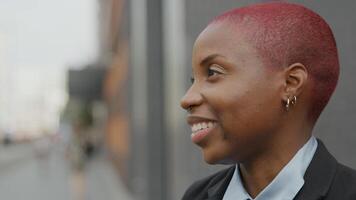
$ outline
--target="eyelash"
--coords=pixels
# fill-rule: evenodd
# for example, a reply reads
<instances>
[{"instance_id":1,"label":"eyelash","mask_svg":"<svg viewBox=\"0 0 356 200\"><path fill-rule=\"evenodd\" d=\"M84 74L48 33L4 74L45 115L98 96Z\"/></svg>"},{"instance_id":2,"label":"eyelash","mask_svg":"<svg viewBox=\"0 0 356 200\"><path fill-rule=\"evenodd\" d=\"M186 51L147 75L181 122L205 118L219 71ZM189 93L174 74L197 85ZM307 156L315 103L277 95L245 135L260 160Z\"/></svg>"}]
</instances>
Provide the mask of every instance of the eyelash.
<instances>
[{"instance_id":1,"label":"eyelash","mask_svg":"<svg viewBox=\"0 0 356 200\"><path fill-rule=\"evenodd\" d=\"M210 68L208 68L207 72L208 70L208 75L207 73L208 77L210 77L216 75L218 75L222 73L216 70L214 70Z\"/></svg>"},{"instance_id":2,"label":"eyelash","mask_svg":"<svg viewBox=\"0 0 356 200\"><path fill-rule=\"evenodd\" d=\"M207 75L208 79L211 78L215 78L213 77L217 78L216 76L224 74L225 73L219 70L223 70L219 68L221 67L220 66L213 64L214 65L210 65L207 70ZM216 67L211 67L214 66Z\"/></svg>"},{"instance_id":3,"label":"eyelash","mask_svg":"<svg viewBox=\"0 0 356 200\"><path fill-rule=\"evenodd\" d=\"M207 70L207 76L208 78L212 77L213 79L213 76L224 74L218 70L211 69L210 66ZM191 84L193 84L195 80L194 77L191 77L190 80Z\"/></svg>"}]
</instances>

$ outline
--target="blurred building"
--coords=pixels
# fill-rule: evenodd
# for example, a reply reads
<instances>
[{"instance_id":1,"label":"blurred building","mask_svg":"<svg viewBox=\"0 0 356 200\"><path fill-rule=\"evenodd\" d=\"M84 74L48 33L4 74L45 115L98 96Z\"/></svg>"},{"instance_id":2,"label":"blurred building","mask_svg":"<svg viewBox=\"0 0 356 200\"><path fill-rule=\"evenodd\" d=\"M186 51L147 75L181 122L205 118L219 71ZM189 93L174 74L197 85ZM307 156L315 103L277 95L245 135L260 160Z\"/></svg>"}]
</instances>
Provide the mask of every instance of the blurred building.
<instances>
[{"instance_id":1,"label":"blurred building","mask_svg":"<svg viewBox=\"0 0 356 200\"><path fill-rule=\"evenodd\" d=\"M184 120L185 112L179 107L179 102L185 91L189 86L189 79L191 71L191 50L195 39L200 32L213 17L224 11L237 7L264 1L260 0L223 1L203 0L190 1L186 0L132 0L128 1L120 0L98 0L100 6L99 13L101 55L98 60L106 69L103 85L103 99L106 105L105 126L105 141L117 166L118 172L136 199L153 200L180 199L185 189L195 180L219 169L224 166L209 166L203 162L200 150L190 142L190 131ZM347 41L355 42L351 33L356 33L356 29L352 28L352 22L346 22L339 13L352 15L352 10L356 5L336 3L330 0L325 0L322 4L315 2L296 0L291 2L301 3L320 13L331 25L334 30L340 51L341 64L343 68L340 80L339 88L314 131L329 145L331 151L342 161L349 165L356 167L354 143L348 142L352 138L355 142L355 136L351 136L348 131L355 128L350 119L354 119L352 111L344 110L354 102L356 95L347 96L347 79L353 79L348 74L355 74L354 62L348 58L355 46L348 45ZM343 133L334 134L339 128ZM339 123L330 123L335 121Z\"/></svg>"},{"instance_id":2,"label":"blurred building","mask_svg":"<svg viewBox=\"0 0 356 200\"><path fill-rule=\"evenodd\" d=\"M1 112L0 117L0 130L1 128L17 137L27 136L36 138L41 136L46 133L54 133L58 127L58 115L63 106L66 97L64 87L63 89L64 77L60 71L49 67L37 66L26 66L24 67L19 67L15 70L4 74L3 80L6 80L2 86L3 88L0 93L1 98L0 103Z\"/></svg>"},{"instance_id":3,"label":"blurred building","mask_svg":"<svg viewBox=\"0 0 356 200\"><path fill-rule=\"evenodd\" d=\"M59 125L59 117L67 99L65 87L65 71L69 63L83 63L95 57L96 30L94 17L92 17L96 7L92 0L80 1L39 1L32 3L14 0L0 3L0 119L0 133L5 132L15 138L35 138L43 135L56 133Z\"/></svg>"}]
</instances>

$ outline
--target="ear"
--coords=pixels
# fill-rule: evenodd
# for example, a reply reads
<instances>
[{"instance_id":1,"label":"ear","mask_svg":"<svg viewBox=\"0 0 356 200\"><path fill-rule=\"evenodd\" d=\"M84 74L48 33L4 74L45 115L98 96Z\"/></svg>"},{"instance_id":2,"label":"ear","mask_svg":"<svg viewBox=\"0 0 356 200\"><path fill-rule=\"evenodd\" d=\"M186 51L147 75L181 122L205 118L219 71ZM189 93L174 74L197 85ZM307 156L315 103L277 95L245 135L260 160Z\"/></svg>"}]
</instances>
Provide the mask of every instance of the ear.
<instances>
[{"instance_id":1,"label":"ear","mask_svg":"<svg viewBox=\"0 0 356 200\"><path fill-rule=\"evenodd\" d=\"M285 86L284 90L283 97L282 97L284 101L288 101L286 100L294 96L298 96L297 97L301 94L305 87L307 83L308 77L308 72L306 68L303 64L299 63L295 63L291 65L284 69L284 78Z\"/></svg>"}]
</instances>

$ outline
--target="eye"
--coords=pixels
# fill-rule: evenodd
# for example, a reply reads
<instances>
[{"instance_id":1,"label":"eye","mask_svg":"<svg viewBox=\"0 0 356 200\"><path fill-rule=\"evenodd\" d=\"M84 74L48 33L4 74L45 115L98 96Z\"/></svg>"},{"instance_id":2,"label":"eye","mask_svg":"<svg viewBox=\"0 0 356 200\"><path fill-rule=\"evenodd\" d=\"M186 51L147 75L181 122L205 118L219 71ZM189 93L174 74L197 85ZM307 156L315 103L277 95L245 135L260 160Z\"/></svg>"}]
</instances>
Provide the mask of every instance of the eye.
<instances>
[{"instance_id":1,"label":"eye","mask_svg":"<svg viewBox=\"0 0 356 200\"><path fill-rule=\"evenodd\" d=\"M208 78L211 77L217 76L223 74L224 74L224 70L219 65L213 64L212 66L211 64L207 70L207 74Z\"/></svg>"},{"instance_id":2,"label":"eye","mask_svg":"<svg viewBox=\"0 0 356 200\"><path fill-rule=\"evenodd\" d=\"M219 72L213 69L209 68L208 71L208 77L209 77L220 74Z\"/></svg>"}]
</instances>

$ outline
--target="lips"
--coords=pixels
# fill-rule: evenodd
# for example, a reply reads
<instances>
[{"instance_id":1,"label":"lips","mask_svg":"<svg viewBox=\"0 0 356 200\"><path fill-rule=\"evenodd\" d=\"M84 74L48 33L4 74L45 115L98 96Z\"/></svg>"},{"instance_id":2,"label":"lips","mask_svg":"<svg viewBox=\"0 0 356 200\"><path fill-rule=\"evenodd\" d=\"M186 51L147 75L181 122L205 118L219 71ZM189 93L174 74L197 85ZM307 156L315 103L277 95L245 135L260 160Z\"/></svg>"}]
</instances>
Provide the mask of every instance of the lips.
<instances>
[{"instance_id":1,"label":"lips","mask_svg":"<svg viewBox=\"0 0 356 200\"><path fill-rule=\"evenodd\" d=\"M201 122L203 123L195 124L192 126L192 130L191 139L194 143L199 143L210 134L212 129L215 127L215 123L213 122Z\"/></svg>"},{"instance_id":2,"label":"lips","mask_svg":"<svg viewBox=\"0 0 356 200\"><path fill-rule=\"evenodd\" d=\"M191 127L191 132L192 130L191 136L192 142L197 143L199 143L200 142L210 134L212 130L216 125L217 124L215 120L202 117L194 116L189 116L187 119L188 123Z\"/></svg>"}]
</instances>

